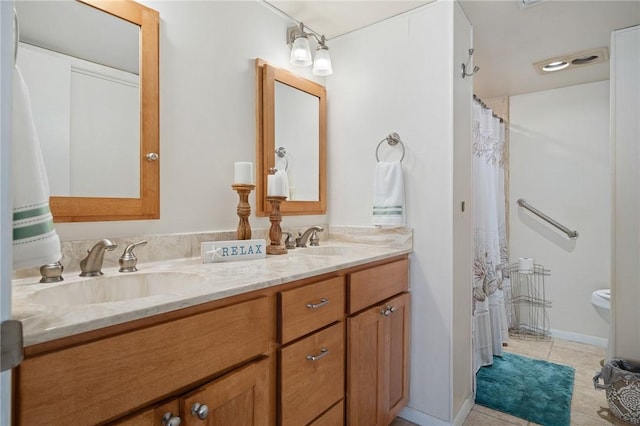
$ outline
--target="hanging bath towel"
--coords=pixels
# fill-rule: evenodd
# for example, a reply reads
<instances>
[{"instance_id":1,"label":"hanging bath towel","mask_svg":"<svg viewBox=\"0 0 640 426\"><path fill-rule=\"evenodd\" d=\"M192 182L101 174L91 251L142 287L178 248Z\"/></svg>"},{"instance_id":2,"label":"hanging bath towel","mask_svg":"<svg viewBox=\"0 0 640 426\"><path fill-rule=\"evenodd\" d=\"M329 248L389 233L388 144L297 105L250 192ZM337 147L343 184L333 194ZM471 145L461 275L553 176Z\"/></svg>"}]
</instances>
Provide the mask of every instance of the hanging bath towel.
<instances>
[{"instance_id":1,"label":"hanging bath towel","mask_svg":"<svg viewBox=\"0 0 640 426\"><path fill-rule=\"evenodd\" d=\"M16 65L13 76L12 166L13 224L13 270L22 269L56 262L61 259L60 243L59 238L54 228L52 215L49 208L49 185L30 104L28 89L20 71Z\"/></svg>"},{"instance_id":2,"label":"hanging bath towel","mask_svg":"<svg viewBox=\"0 0 640 426\"><path fill-rule=\"evenodd\" d=\"M378 162L376 166L374 178L373 215L373 225L384 226L405 226L405 202L403 176L401 164L398 160L394 162Z\"/></svg>"}]
</instances>

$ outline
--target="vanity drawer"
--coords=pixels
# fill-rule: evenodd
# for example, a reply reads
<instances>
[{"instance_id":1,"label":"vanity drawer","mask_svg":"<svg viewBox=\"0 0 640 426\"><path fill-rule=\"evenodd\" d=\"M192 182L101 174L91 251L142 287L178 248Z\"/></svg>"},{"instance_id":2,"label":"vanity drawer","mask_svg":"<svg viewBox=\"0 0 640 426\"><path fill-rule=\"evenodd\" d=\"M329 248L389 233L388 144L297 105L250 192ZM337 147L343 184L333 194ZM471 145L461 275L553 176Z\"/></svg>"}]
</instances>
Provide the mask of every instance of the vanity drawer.
<instances>
[{"instance_id":1,"label":"vanity drawer","mask_svg":"<svg viewBox=\"0 0 640 426\"><path fill-rule=\"evenodd\" d=\"M280 391L281 399L280 420L279 425L306 425L334 404L344 397L344 373L345 363L344 340L344 323L340 322L326 329L313 334L291 345L281 349L280 356Z\"/></svg>"},{"instance_id":2,"label":"vanity drawer","mask_svg":"<svg viewBox=\"0 0 640 426\"><path fill-rule=\"evenodd\" d=\"M344 276L330 279L279 293L280 319L280 325L279 342L284 344L333 322L338 321L344 317L345 297Z\"/></svg>"},{"instance_id":3,"label":"vanity drawer","mask_svg":"<svg viewBox=\"0 0 640 426\"><path fill-rule=\"evenodd\" d=\"M344 401L341 401L335 405L312 423L308 426L344 426Z\"/></svg>"},{"instance_id":4,"label":"vanity drawer","mask_svg":"<svg viewBox=\"0 0 640 426\"><path fill-rule=\"evenodd\" d=\"M18 424L23 425L67 425L72 418L74 424L98 424L143 406L240 363L268 352L275 332L273 305L268 297L260 297L255 299L65 349L25 359L18 369L19 393L16 397Z\"/></svg>"},{"instance_id":5,"label":"vanity drawer","mask_svg":"<svg viewBox=\"0 0 640 426\"><path fill-rule=\"evenodd\" d=\"M348 290L349 294L348 304L349 306L348 313L352 314L400 293L408 290L408 259L403 259L398 261L371 268L356 272L350 274Z\"/></svg>"}]
</instances>

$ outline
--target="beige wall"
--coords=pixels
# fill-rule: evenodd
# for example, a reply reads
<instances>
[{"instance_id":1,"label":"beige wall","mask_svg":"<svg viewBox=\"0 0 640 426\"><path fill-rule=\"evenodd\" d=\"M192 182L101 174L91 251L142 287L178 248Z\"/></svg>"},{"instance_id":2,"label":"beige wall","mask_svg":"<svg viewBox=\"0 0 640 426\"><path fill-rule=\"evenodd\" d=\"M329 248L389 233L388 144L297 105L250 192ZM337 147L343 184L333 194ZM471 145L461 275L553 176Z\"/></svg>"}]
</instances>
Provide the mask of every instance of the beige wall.
<instances>
[{"instance_id":1,"label":"beige wall","mask_svg":"<svg viewBox=\"0 0 640 426\"><path fill-rule=\"evenodd\" d=\"M412 293L411 394L408 410L401 415L418 424L439 424L456 418L466 397L471 395L470 275L470 118L471 79L461 80L459 66L468 57L470 26L463 21L459 34L454 28L455 2L438 1L406 14L332 40L335 74L327 80L329 136L329 221L332 224L370 225L376 144L390 132L398 132L407 150L403 163L408 226L414 229L414 252L411 255L410 284ZM460 212L460 201L467 200L465 213Z\"/></svg>"},{"instance_id":2,"label":"beige wall","mask_svg":"<svg viewBox=\"0 0 640 426\"><path fill-rule=\"evenodd\" d=\"M471 101L473 86L472 78L455 77L453 81L454 147L453 170L453 260L452 348L452 405L451 420L462 419L470 408L473 400L473 377L471 337L472 331L472 266L473 262L472 233L472 189L471 108ZM471 25L457 3L455 2L453 28L454 51L453 58L454 67L464 62L468 56L468 49L473 46ZM461 206L465 203L464 212Z\"/></svg>"},{"instance_id":3,"label":"beige wall","mask_svg":"<svg viewBox=\"0 0 640 426\"><path fill-rule=\"evenodd\" d=\"M617 31L612 34L612 46L611 69L612 142L614 154L614 210L613 279L613 340L609 356L640 360L640 280L640 180L640 124L638 120L640 113L640 26L628 29Z\"/></svg>"},{"instance_id":4,"label":"beige wall","mask_svg":"<svg viewBox=\"0 0 640 426\"><path fill-rule=\"evenodd\" d=\"M611 268L611 176L609 138L609 81L592 83L514 96L510 100L510 262L516 262L519 257L530 257L551 271L551 275L545 278L545 297L553 306L547 310L551 332L558 337L605 346L609 327L599 316L591 304L591 293L598 289L609 288ZM524 198L533 206L567 227L579 231L579 237L573 241L563 233L515 204L518 198Z\"/></svg>"},{"instance_id":5,"label":"beige wall","mask_svg":"<svg viewBox=\"0 0 640 426\"><path fill-rule=\"evenodd\" d=\"M289 49L284 40L288 21L258 1L157 1L143 0L144 4L157 10L160 16L160 219L151 221L130 221L56 224L56 229L63 240L94 239L135 235L234 230L238 221L236 211L238 196L231 188L234 161L255 161L255 96L254 61L257 56L283 68L292 69L288 62ZM326 222L325 216L286 217L282 227ZM258 218L253 215L250 219L252 227L269 228L268 218ZM310 70L296 69L297 73L324 83L325 79L311 76ZM250 196L250 203L255 207L255 191Z\"/></svg>"}]
</instances>

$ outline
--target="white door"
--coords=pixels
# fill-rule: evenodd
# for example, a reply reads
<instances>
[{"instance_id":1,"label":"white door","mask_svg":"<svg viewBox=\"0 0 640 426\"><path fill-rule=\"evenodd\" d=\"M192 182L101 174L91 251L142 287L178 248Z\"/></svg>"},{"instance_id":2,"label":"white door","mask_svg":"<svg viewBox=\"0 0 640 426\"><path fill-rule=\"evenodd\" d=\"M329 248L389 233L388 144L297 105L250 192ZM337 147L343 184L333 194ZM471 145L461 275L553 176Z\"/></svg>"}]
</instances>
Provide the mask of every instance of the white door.
<instances>
[{"instance_id":1,"label":"white door","mask_svg":"<svg viewBox=\"0 0 640 426\"><path fill-rule=\"evenodd\" d=\"M12 239L12 201L10 189L10 166L11 162L10 127L12 103L11 93L14 56L14 22L13 1L0 1L0 323L10 318L11 311ZM9 425L11 417L11 370L0 373L0 425Z\"/></svg>"}]
</instances>

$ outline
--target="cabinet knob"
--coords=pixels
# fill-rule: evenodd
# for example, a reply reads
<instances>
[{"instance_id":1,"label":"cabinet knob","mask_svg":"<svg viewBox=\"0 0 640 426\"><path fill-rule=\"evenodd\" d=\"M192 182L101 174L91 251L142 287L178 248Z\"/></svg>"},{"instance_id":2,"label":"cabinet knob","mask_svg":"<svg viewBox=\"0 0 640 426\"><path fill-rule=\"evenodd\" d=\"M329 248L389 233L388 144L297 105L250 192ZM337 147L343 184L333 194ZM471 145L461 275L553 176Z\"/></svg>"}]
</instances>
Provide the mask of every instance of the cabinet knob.
<instances>
[{"instance_id":1,"label":"cabinet knob","mask_svg":"<svg viewBox=\"0 0 640 426\"><path fill-rule=\"evenodd\" d=\"M319 303L309 303L305 306L308 308L311 309L316 309L326 305L329 303L329 300L325 298L321 298L323 299L320 299Z\"/></svg>"},{"instance_id":2,"label":"cabinet knob","mask_svg":"<svg viewBox=\"0 0 640 426\"><path fill-rule=\"evenodd\" d=\"M145 157L146 157L147 161L155 161L159 159L159 155L157 153L151 152L149 153L147 153Z\"/></svg>"},{"instance_id":3,"label":"cabinet knob","mask_svg":"<svg viewBox=\"0 0 640 426\"><path fill-rule=\"evenodd\" d=\"M180 426L181 422L181 418L178 416L174 416L172 412L168 412L164 414L162 418L162 422L163 426Z\"/></svg>"},{"instance_id":4,"label":"cabinet knob","mask_svg":"<svg viewBox=\"0 0 640 426\"><path fill-rule=\"evenodd\" d=\"M191 411L192 415L196 416L201 420L205 420L207 417L209 412L209 408L206 404L194 403L191 409Z\"/></svg>"},{"instance_id":5,"label":"cabinet knob","mask_svg":"<svg viewBox=\"0 0 640 426\"><path fill-rule=\"evenodd\" d=\"M382 310L381 308L380 314L384 316L388 316L397 311L397 308L394 306L388 307L390 306L385 306Z\"/></svg>"}]
</instances>

